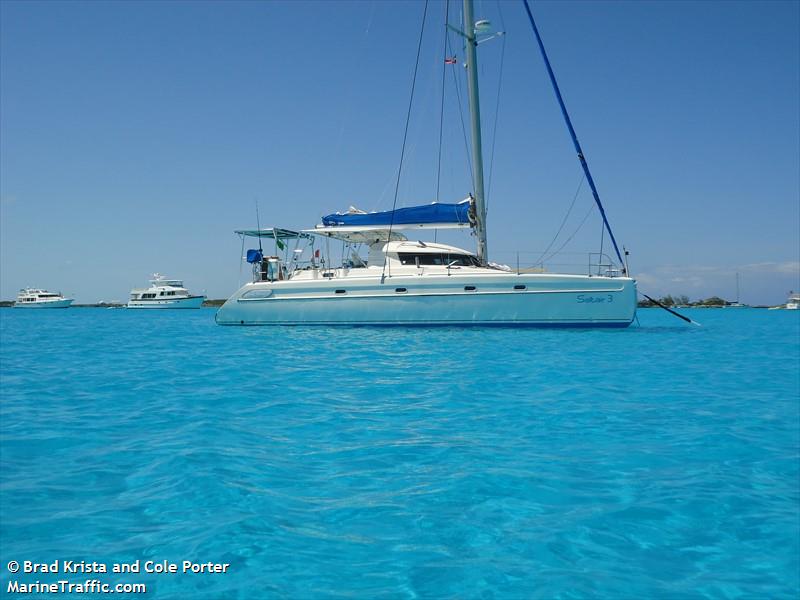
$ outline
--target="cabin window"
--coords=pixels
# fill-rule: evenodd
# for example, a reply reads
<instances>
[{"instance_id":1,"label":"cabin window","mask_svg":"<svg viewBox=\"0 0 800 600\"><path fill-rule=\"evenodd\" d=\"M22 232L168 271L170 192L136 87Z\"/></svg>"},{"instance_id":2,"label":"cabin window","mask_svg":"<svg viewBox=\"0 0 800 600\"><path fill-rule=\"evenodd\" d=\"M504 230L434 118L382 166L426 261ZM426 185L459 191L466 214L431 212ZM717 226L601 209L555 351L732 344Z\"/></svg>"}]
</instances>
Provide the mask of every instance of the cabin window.
<instances>
[{"instance_id":1,"label":"cabin window","mask_svg":"<svg viewBox=\"0 0 800 600\"><path fill-rule=\"evenodd\" d=\"M407 288L401 287L397 288L395 290L396 293L405 293L407 292Z\"/></svg>"},{"instance_id":2,"label":"cabin window","mask_svg":"<svg viewBox=\"0 0 800 600\"><path fill-rule=\"evenodd\" d=\"M474 291L476 290L476 286L472 285L466 285L468 286L464 286L464 290L467 291Z\"/></svg>"},{"instance_id":3,"label":"cabin window","mask_svg":"<svg viewBox=\"0 0 800 600\"><path fill-rule=\"evenodd\" d=\"M273 293L273 291L269 289L260 289L256 290L252 290L245 293L242 296L243 299L253 300L254 299L262 299L270 297Z\"/></svg>"},{"instance_id":4,"label":"cabin window","mask_svg":"<svg viewBox=\"0 0 800 600\"><path fill-rule=\"evenodd\" d=\"M515 285L514 288L514 290L526 290L528 286L524 285Z\"/></svg>"},{"instance_id":5,"label":"cabin window","mask_svg":"<svg viewBox=\"0 0 800 600\"><path fill-rule=\"evenodd\" d=\"M335 292L335 294L345 294L346 292L346 290L342 289L336 289Z\"/></svg>"},{"instance_id":6,"label":"cabin window","mask_svg":"<svg viewBox=\"0 0 800 600\"><path fill-rule=\"evenodd\" d=\"M476 257L471 255L440 253L399 253L399 257L401 264L405 265L430 266L436 265L443 266L481 266Z\"/></svg>"}]
</instances>

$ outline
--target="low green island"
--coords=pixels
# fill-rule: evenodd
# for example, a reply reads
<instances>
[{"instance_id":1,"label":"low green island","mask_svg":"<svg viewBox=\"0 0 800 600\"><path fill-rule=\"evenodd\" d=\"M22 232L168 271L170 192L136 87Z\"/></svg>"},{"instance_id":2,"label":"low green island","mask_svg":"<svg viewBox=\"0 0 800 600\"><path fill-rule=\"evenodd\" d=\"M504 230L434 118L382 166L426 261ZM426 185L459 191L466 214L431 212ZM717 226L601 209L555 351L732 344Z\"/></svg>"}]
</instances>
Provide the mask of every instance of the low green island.
<instances>
[{"instance_id":1,"label":"low green island","mask_svg":"<svg viewBox=\"0 0 800 600\"><path fill-rule=\"evenodd\" d=\"M70 308L124 308L127 304L116 302L101 302L97 303L72 304ZM202 307L220 307L227 300L223 299L208 299L202 303ZM7 308L15 306L15 301L11 300L0 300L0 308Z\"/></svg>"},{"instance_id":2,"label":"low green island","mask_svg":"<svg viewBox=\"0 0 800 600\"><path fill-rule=\"evenodd\" d=\"M658 299L658 303L668 307L679 308L712 308L735 307L762 308L770 308L767 306L755 306L745 305L735 302L731 302L717 296L713 296L709 298L695 301L690 301L689 296L681 295L667 295ZM638 307L643 308L658 307L657 303L645 299L638 302Z\"/></svg>"},{"instance_id":3,"label":"low green island","mask_svg":"<svg viewBox=\"0 0 800 600\"><path fill-rule=\"evenodd\" d=\"M690 301L688 297L684 295L667 295L657 300L665 306L676 308L709 308L738 307L743 305L715 296L706 299L694 301ZM71 308L121 308L127 306L123 303L107 302L99 302L101 303L81 304L73 304ZM202 303L202 307L220 307L225 303L226 299L208 299ZM645 299L638 302L638 308L646 308L657 307L657 304ZM0 308L4 308L13 307L15 303L13 300L0 300ZM754 306L746 305L750 308L770 308L767 306Z\"/></svg>"}]
</instances>

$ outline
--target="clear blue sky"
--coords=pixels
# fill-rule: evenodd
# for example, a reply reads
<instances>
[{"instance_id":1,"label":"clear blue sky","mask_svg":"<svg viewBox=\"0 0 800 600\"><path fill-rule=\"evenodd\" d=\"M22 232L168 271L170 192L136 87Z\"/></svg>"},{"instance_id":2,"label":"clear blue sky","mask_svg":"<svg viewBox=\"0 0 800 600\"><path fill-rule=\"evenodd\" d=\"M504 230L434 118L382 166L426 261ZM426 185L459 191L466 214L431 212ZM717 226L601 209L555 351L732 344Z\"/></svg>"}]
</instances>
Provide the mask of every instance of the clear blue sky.
<instances>
[{"instance_id":1,"label":"clear blue sky","mask_svg":"<svg viewBox=\"0 0 800 600\"><path fill-rule=\"evenodd\" d=\"M13 299L21 286L34 285L73 293L80 302L121 299L156 271L184 278L191 289L226 298L240 283L240 242L233 229L255 226L255 201L259 202L262 226L312 227L321 215L355 205L365 209L390 209L423 5L416 1L306 2L28 2L2 0L0 12L0 299ZM735 273L740 272L742 302L776 304L800 286L800 7L799 2L571 2L533 2L541 33L618 240L631 249L631 268L645 293L735 297ZM476 1L476 16L507 30L488 224L490 258L513 264L515 252L543 251L559 228L582 177L521 3ZM398 206L430 202L435 197L444 3L431 1ZM449 72L440 200L458 201L470 191L456 93ZM483 43L480 57L487 164L490 156L502 41ZM596 212L566 247L563 262L580 262L599 246L600 222ZM592 199L584 184L560 239L567 239L591 206ZM459 22L460 2L451 2L451 22ZM453 240L472 249L471 239Z\"/></svg>"}]
</instances>

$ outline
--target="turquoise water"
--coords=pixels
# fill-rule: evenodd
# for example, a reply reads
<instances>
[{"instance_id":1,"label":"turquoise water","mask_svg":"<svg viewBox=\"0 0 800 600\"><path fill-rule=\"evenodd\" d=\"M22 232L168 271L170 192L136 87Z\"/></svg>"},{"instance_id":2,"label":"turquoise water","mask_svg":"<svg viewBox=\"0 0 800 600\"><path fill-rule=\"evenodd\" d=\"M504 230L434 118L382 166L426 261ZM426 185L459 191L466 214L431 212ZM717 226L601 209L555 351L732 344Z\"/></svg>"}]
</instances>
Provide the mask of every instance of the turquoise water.
<instances>
[{"instance_id":1,"label":"turquoise water","mask_svg":"<svg viewBox=\"0 0 800 600\"><path fill-rule=\"evenodd\" d=\"M685 311L705 327L688 326L660 310L640 310L640 326L625 330L225 328L213 325L213 310L153 312L75 308L61 311L0 311L2 404L0 414L0 583L62 580L145 583L151 598L583 598L796 598L800 584L800 313L741 309ZM55 559L124 563L152 561L229 563L227 574L9 574L9 560L53 563Z\"/></svg>"}]
</instances>

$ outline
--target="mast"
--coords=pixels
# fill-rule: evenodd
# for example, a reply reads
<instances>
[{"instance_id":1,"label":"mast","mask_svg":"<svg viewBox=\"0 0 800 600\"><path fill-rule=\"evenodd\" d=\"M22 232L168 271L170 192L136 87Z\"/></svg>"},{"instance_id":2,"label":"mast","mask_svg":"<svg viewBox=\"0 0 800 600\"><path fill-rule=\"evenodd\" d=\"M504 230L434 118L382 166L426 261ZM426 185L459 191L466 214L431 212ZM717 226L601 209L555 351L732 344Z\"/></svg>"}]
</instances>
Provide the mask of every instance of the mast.
<instances>
[{"instance_id":1,"label":"mast","mask_svg":"<svg viewBox=\"0 0 800 600\"><path fill-rule=\"evenodd\" d=\"M477 221L476 225L477 243L477 256L482 264L486 264L488 260L486 225L486 208L484 194L483 161L482 153L477 61L477 37L473 12L472 0L464 0L464 24L465 30L463 34L466 40L466 62L468 77L468 91L471 121L472 155L474 170L474 192Z\"/></svg>"},{"instance_id":2,"label":"mast","mask_svg":"<svg viewBox=\"0 0 800 600\"><path fill-rule=\"evenodd\" d=\"M736 272L736 304L738 305L740 302L740 293L739 278L739 274L740 273Z\"/></svg>"}]
</instances>

